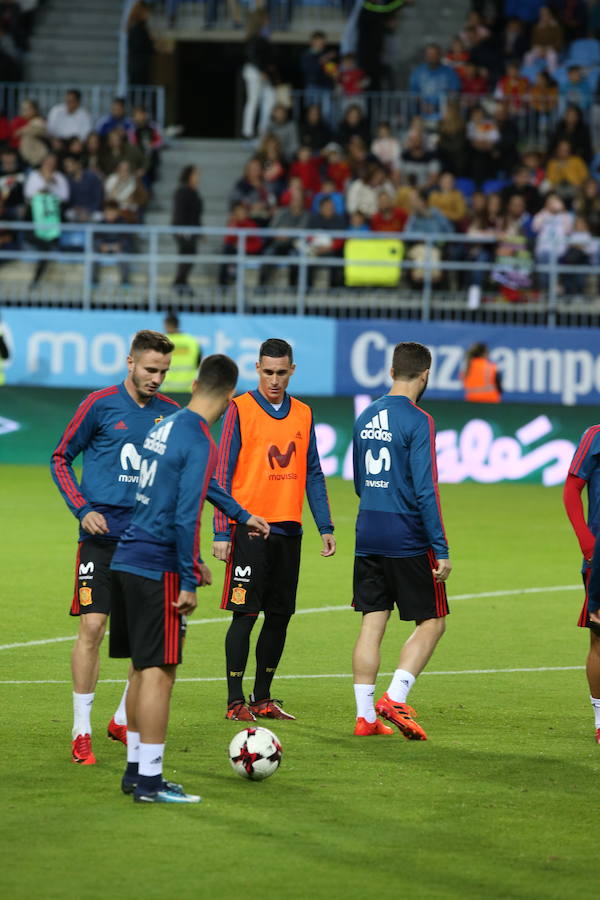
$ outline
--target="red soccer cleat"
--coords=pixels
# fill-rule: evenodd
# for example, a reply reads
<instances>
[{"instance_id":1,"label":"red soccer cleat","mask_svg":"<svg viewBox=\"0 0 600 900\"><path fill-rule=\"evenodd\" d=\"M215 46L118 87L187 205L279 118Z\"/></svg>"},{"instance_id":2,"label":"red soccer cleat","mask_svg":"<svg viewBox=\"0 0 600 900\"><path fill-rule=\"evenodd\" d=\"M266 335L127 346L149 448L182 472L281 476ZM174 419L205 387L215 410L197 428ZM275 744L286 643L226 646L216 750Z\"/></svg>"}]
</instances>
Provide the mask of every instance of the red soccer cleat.
<instances>
[{"instance_id":1,"label":"red soccer cleat","mask_svg":"<svg viewBox=\"0 0 600 900\"><path fill-rule=\"evenodd\" d=\"M266 718L284 720L295 720L296 717L284 711L282 707L282 701L269 698L261 701L254 701L249 704L249 708L256 718Z\"/></svg>"},{"instance_id":2,"label":"red soccer cleat","mask_svg":"<svg viewBox=\"0 0 600 900\"><path fill-rule=\"evenodd\" d=\"M256 721L256 717L247 706L244 700L239 700L229 703L226 715L226 719L242 721Z\"/></svg>"},{"instance_id":3,"label":"red soccer cleat","mask_svg":"<svg viewBox=\"0 0 600 900\"><path fill-rule=\"evenodd\" d=\"M600 728L597 728L595 734L595 742L600 745Z\"/></svg>"},{"instance_id":4,"label":"red soccer cleat","mask_svg":"<svg viewBox=\"0 0 600 900\"><path fill-rule=\"evenodd\" d=\"M377 719L372 723L368 722L364 717L357 717L354 732L353 731L354 736L390 735L394 733L393 729Z\"/></svg>"},{"instance_id":5,"label":"red soccer cleat","mask_svg":"<svg viewBox=\"0 0 600 900\"><path fill-rule=\"evenodd\" d=\"M96 764L96 759L92 751L91 738L90 734L78 735L72 742L72 761L78 764L85 765L91 765Z\"/></svg>"},{"instance_id":6,"label":"red soccer cleat","mask_svg":"<svg viewBox=\"0 0 600 900\"><path fill-rule=\"evenodd\" d=\"M386 692L375 705L376 712L381 716L397 726L407 740L427 740L427 736L423 728L416 722L414 718L416 714L413 708L406 704L394 702Z\"/></svg>"},{"instance_id":7,"label":"red soccer cleat","mask_svg":"<svg viewBox=\"0 0 600 900\"><path fill-rule=\"evenodd\" d=\"M126 747L127 743L127 726L118 724L113 717L108 724L107 729L107 737L113 741L123 743Z\"/></svg>"}]
</instances>

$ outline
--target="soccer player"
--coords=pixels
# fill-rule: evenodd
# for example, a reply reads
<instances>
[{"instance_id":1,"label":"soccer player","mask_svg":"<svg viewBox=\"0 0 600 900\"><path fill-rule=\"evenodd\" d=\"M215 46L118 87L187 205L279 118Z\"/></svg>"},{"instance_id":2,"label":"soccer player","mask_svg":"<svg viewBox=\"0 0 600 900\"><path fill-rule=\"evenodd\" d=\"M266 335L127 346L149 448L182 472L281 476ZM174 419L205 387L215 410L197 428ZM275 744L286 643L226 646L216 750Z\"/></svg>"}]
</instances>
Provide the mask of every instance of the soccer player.
<instances>
[{"instance_id":1,"label":"soccer player","mask_svg":"<svg viewBox=\"0 0 600 900\"><path fill-rule=\"evenodd\" d=\"M111 578L109 567L118 540L130 521L135 501L142 445L149 427L174 411L179 405L157 391L169 367L173 345L162 333L145 330L134 335L127 361L128 373L123 383L92 393L82 402L60 440L51 460L52 476L68 507L80 522L79 546L76 560L75 585L70 614L79 617L79 630L72 654L73 699L72 760L77 763L90 766L96 762L92 747L91 713L99 671L99 650L106 628L111 602ZM126 719L125 700L126 688L118 708L108 725L108 737L126 743ZM73 462L81 452L83 459L83 473L80 484L73 470Z\"/></svg>"},{"instance_id":2,"label":"soccer player","mask_svg":"<svg viewBox=\"0 0 600 900\"><path fill-rule=\"evenodd\" d=\"M288 395L286 389L295 369L291 347L285 340L269 339L262 344L257 364L258 388L233 399L225 418L219 448L217 479L223 488L234 495L243 506L254 510L269 522L271 529L268 541L250 541L245 527L229 523L222 513L215 513L213 556L227 562L221 607L234 613L225 643L228 689L227 719L249 721L259 718L294 719L282 707L282 701L271 698L271 684L285 645L287 628L295 607L301 548L303 498L306 491L312 513L322 538L321 556L332 557L336 548L325 482L318 455L312 412L309 406ZM260 610L264 612L264 621L256 646L256 674L253 691L247 705L243 689L243 677L248 659L250 635Z\"/></svg>"},{"instance_id":3,"label":"soccer player","mask_svg":"<svg viewBox=\"0 0 600 900\"><path fill-rule=\"evenodd\" d=\"M134 668L127 700L128 727L127 744L127 767L121 783L122 790L137 802L186 803L199 802L199 796L186 794L181 786L163 780L162 768L171 694L177 667L181 662L185 617L196 609L196 586L211 583L211 572L199 557L200 524L203 504L217 460L217 450L208 428L222 415L232 398L238 375L237 365L225 355L212 355L205 359L193 384L190 405L152 427L143 444L139 481L132 523L121 538L112 561L115 589L110 636L110 656L131 658ZM222 506L231 518L244 524L249 533L268 535L269 527L265 520L253 517L220 490Z\"/></svg>"},{"instance_id":4,"label":"soccer player","mask_svg":"<svg viewBox=\"0 0 600 900\"><path fill-rule=\"evenodd\" d=\"M563 498L565 508L578 540L583 557L582 572L585 594L584 602L578 621L578 626L589 630L590 644L586 664L586 671L590 694L590 698L595 718L595 740L600 745L600 621L594 608L593 618L590 614L589 601L590 577L592 570L592 559L597 536L600 532L600 425L593 425L585 431L572 460L564 487ZM588 505L587 524L585 518L582 499L582 493L587 484Z\"/></svg>"},{"instance_id":5,"label":"soccer player","mask_svg":"<svg viewBox=\"0 0 600 900\"><path fill-rule=\"evenodd\" d=\"M392 729L376 718L378 714L396 726L408 740L426 740L426 733L416 721L416 713L406 702L409 692L430 658L445 629L445 616L449 613L444 583L450 574L451 566L438 493L434 421L417 404L426 389L431 361L430 351L420 343L398 343L394 350L391 372L393 382L390 392L372 403L356 420L353 439L354 477L356 492L360 499L356 528L353 607L362 614L361 630L353 654L354 687L357 711L354 734L360 736L392 733ZM416 621L415 629L402 648L397 668L386 692L374 706L375 684L380 662L380 647L391 612L395 605L402 620Z\"/></svg>"}]
</instances>

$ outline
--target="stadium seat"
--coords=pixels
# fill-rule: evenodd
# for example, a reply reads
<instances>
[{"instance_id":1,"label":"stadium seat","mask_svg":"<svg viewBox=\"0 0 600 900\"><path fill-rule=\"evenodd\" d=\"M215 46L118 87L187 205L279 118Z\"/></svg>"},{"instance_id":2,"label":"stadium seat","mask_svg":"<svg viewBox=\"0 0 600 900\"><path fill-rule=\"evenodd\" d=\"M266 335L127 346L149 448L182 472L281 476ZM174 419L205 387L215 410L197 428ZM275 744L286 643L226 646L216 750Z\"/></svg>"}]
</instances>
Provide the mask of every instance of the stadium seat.
<instances>
[{"instance_id":1,"label":"stadium seat","mask_svg":"<svg viewBox=\"0 0 600 900\"><path fill-rule=\"evenodd\" d=\"M578 65L583 67L600 66L600 41L590 38L574 40L568 48L564 63L566 66L573 65Z\"/></svg>"},{"instance_id":2,"label":"stadium seat","mask_svg":"<svg viewBox=\"0 0 600 900\"><path fill-rule=\"evenodd\" d=\"M466 199L471 198L475 190L475 183L473 179L465 177L457 177L455 180L455 188L463 194Z\"/></svg>"},{"instance_id":3,"label":"stadium seat","mask_svg":"<svg viewBox=\"0 0 600 900\"><path fill-rule=\"evenodd\" d=\"M484 194L490 194L499 192L510 183L506 178L496 178L494 179L489 179L484 182L482 189Z\"/></svg>"}]
</instances>

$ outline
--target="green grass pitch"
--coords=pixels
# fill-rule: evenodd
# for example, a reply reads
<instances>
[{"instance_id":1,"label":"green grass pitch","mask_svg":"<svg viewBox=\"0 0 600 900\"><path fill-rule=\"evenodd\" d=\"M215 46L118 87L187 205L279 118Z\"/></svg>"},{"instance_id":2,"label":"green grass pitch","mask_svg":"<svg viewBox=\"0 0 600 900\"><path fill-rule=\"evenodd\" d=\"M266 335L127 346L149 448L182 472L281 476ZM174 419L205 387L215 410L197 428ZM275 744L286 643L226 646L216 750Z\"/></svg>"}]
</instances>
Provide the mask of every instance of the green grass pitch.
<instances>
[{"instance_id":1,"label":"green grass pitch","mask_svg":"<svg viewBox=\"0 0 600 900\"><path fill-rule=\"evenodd\" d=\"M165 773L206 798L198 807L139 807L119 792L124 748L105 739L104 730L120 695L125 666L103 656L94 714L97 766L80 768L69 762L71 713L68 641L44 642L73 634L77 624L66 615L72 587L75 527L44 468L6 466L2 478L2 644L41 641L25 647L0 650L0 700L2 712L2 829L4 853L0 882L4 896L14 898L216 898L399 898L585 898L597 896L598 779L600 748L593 743L593 724L584 673L587 633L574 627L580 604L578 551L562 509L559 489L517 485L454 485L441 488L454 568L449 584L451 612L445 637L410 697L430 738L426 743L405 742L400 736L353 739L354 706L349 664L359 618L350 609L303 613L293 620L282 665L274 692L299 719L275 725L285 751L280 772L264 783L245 782L231 771L225 751L239 724L224 721L223 644L226 617L217 609L223 569L214 561L215 587L201 590L196 619L215 618L214 622L191 626L173 704ZM335 480L329 484L340 551L332 561L319 558L319 538L307 517L298 609L345 606L350 600L355 502L350 484ZM391 621L383 650L382 672L390 673L409 626ZM204 528L203 549L208 559L210 529ZM556 587L560 590L525 593L520 589Z\"/></svg>"}]
</instances>

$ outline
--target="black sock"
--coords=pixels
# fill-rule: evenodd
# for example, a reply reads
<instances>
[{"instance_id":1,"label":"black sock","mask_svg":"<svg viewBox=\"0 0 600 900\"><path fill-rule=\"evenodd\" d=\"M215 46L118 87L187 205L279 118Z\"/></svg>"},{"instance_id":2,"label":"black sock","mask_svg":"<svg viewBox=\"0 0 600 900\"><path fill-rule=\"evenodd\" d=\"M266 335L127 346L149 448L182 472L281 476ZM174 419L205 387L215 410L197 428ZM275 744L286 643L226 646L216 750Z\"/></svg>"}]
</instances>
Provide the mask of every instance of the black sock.
<instances>
[{"instance_id":1,"label":"black sock","mask_svg":"<svg viewBox=\"0 0 600 900\"><path fill-rule=\"evenodd\" d=\"M125 775L128 778L138 778L138 762L127 762L127 765Z\"/></svg>"},{"instance_id":2,"label":"black sock","mask_svg":"<svg viewBox=\"0 0 600 900\"><path fill-rule=\"evenodd\" d=\"M258 639L256 649L256 676L253 693L254 700L258 701L270 698L271 684L285 645L287 627L290 620L289 616L270 613L265 613L265 620Z\"/></svg>"},{"instance_id":3,"label":"black sock","mask_svg":"<svg viewBox=\"0 0 600 900\"><path fill-rule=\"evenodd\" d=\"M162 774L151 776L139 775L139 778L136 790L142 793L153 793L161 789L163 779Z\"/></svg>"},{"instance_id":4,"label":"black sock","mask_svg":"<svg viewBox=\"0 0 600 900\"><path fill-rule=\"evenodd\" d=\"M257 617L240 613L233 613L233 618L225 639L225 647L227 671L228 693L228 703L244 699L242 681L248 658L250 635Z\"/></svg>"}]
</instances>

